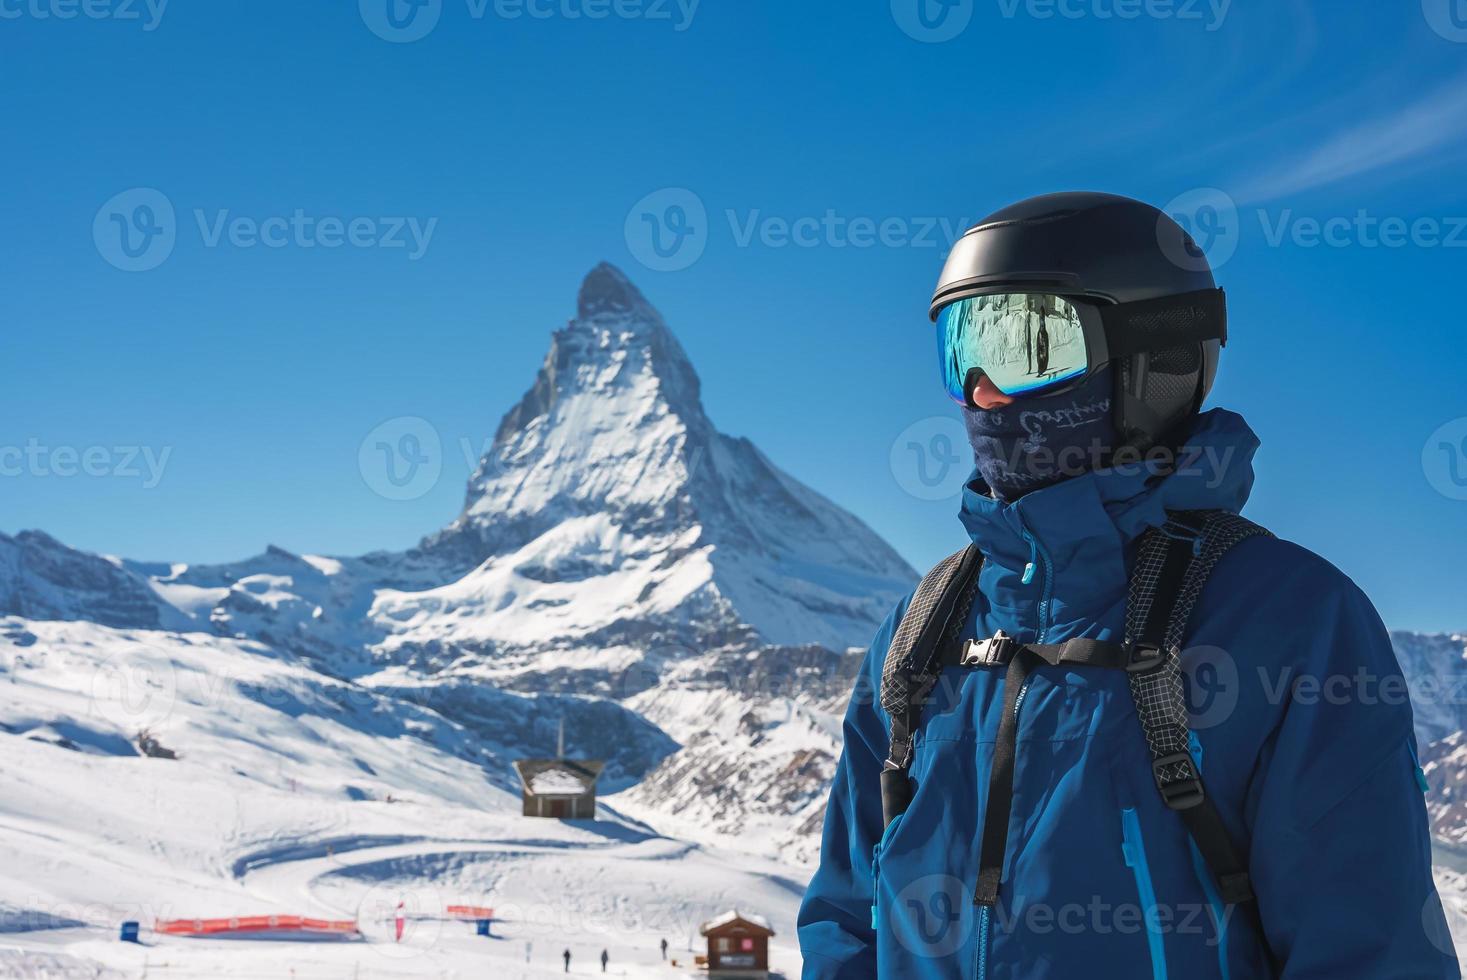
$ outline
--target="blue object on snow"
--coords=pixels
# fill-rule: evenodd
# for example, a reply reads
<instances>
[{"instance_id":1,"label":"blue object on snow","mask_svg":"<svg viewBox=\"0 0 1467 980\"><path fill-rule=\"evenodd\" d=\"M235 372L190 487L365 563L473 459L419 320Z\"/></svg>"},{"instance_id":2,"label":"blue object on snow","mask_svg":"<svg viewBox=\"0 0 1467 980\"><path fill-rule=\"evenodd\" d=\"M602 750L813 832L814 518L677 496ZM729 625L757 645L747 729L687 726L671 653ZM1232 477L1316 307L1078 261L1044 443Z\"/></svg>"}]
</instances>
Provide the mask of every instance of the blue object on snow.
<instances>
[{"instance_id":1,"label":"blue object on snow","mask_svg":"<svg viewBox=\"0 0 1467 980\"><path fill-rule=\"evenodd\" d=\"M479 919L477 922L477 935L486 937L491 936L491 919Z\"/></svg>"},{"instance_id":2,"label":"blue object on snow","mask_svg":"<svg viewBox=\"0 0 1467 980\"><path fill-rule=\"evenodd\" d=\"M139 922L135 921L125 921L121 923L120 934L120 941L137 943L139 940Z\"/></svg>"}]
</instances>

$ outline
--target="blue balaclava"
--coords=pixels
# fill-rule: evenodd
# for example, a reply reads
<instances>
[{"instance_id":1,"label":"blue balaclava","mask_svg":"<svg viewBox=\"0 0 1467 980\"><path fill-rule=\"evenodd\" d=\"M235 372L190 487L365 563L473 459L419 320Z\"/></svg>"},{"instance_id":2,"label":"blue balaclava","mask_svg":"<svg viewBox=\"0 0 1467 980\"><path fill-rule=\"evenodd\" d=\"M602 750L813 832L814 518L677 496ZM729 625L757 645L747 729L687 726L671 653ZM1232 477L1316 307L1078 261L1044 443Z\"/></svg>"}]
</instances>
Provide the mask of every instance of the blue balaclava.
<instances>
[{"instance_id":1,"label":"blue balaclava","mask_svg":"<svg viewBox=\"0 0 1467 980\"><path fill-rule=\"evenodd\" d=\"M1111 409L1115 384L1113 366L1107 366L1074 388L1057 394L1020 398L1006 406L991 410L964 408L964 421L980 477L996 498L1013 502L1024 494L1098 468L1119 443Z\"/></svg>"}]
</instances>

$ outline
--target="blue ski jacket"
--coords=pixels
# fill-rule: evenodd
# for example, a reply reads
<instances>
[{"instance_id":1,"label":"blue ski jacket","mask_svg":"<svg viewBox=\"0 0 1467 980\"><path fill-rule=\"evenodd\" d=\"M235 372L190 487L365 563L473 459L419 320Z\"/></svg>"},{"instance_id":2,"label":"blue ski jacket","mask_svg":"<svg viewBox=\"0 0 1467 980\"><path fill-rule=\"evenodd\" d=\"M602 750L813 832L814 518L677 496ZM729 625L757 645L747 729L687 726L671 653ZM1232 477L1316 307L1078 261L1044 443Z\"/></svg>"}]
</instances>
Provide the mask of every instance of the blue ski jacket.
<instances>
[{"instance_id":1,"label":"blue ski jacket","mask_svg":"<svg viewBox=\"0 0 1467 980\"><path fill-rule=\"evenodd\" d=\"M1299 546L1266 536L1238 543L1218 564L1196 608L1184 656L1195 758L1233 838L1247 855L1256 902L1227 907L1177 814L1164 806L1151 775L1150 758L1124 671L1037 666L1020 696L1012 813L997 906L973 903L989 772L1003 703L1003 671L948 667L922 712L910 775L916 789L908 810L883 831L879 773L888 750L889 722L878 695L886 650L907 602L892 611L870 648L844 723L844 745L826 815L821 860L799 914L805 978L975 978L979 980L1252 980L1430 980L1460 976L1431 869L1431 848L1409 698L1386 631L1368 599L1337 569ZM1123 638L1130 557L1141 531L1164 523L1166 509L1240 511L1251 489L1256 438L1240 416L1218 409L1199 416L1178 472L1163 478L1115 470L1087 474L1002 504L969 485L960 518L986 557L965 637L989 637L1000 629L1023 642Z\"/></svg>"}]
</instances>

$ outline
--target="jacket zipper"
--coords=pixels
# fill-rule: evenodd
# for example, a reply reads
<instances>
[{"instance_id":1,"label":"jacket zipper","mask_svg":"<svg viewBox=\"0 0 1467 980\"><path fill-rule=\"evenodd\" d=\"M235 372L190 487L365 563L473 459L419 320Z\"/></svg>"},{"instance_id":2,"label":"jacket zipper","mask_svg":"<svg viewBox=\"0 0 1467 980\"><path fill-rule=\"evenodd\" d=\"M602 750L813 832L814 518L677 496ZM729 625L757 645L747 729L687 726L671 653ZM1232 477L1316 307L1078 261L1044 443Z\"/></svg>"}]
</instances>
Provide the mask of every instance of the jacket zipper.
<instances>
[{"instance_id":1,"label":"jacket zipper","mask_svg":"<svg viewBox=\"0 0 1467 980\"><path fill-rule=\"evenodd\" d=\"M1053 585L1049 554L1027 528L1022 528L1022 536L1030 547L1030 560L1023 570L1021 581L1024 585L1032 584L1037 569L1043 570L1042 595L1038 608L1038 618L1036 642L1044 642L1047 626L1048 611L1052 598ZM979 906L979 921L976 972L978 980L986 980L988 952L991 939L992 911L989 906ZM1017 726L1019 712L1029 689L1029 679L1026 679L1015 699L1014 713Z\"/></svg>"},{"instance_id":2,"label":"jacket zipper","mask_svg":"<svg viewBox=\"0 0 1467 980\"><path fill-rule=\"evenodd\" d=\"M872 880L873 890L871 910L871 927L874 933L879 931L879 911L880 865L882 853L893 830L901 820L900 815L883 829L882 835L873 846L872 853Z\"/></svg>"},{"instance_id":3,"label":"jacket zipper","mask_svg":"<svg viewBox=\"0 0 1467 980\"><path fill-rule=\"evenodd\" d=\"M987 950L989 938L991 919L991 910L989 906L980 906L977 962L977 980L986 980L987 966Z\"/></svg>"},{"instance_id":4,"label":"jacket zipper","mask_svg":"<svg viewBox=\"0 0 1467 980\"><path fill-rule=\"evenodd\" d=\"M1134 808L1124 808L1121 813L1122 833L1122 852L1127 866L1132 869L1136 882L1138 895L1145 921L1152 971L1153 980L1166 980L1167 976L1162 932L1154 918L1157 913L1157 899L1146 855L1139 817Z\"/></svg>"},{"instance_id":5,"label":"jacket zipper","mask_svg":"<svg viewBox=\"0 0 1467 980\"><path fill-rule=\"evenodd\" d=\"M1228 921L1227 909L1218 892L1213 875L1196 843L1189 834L1188 843L1192 857L1194 874L1201 886L1210 908L1216 932L1220 980L1230 980L1227 937ZM1202 774L1203 750L1198 734L1194 731L1189 733L1189 747L1197 772Z\"/></svg>"},{"instance_id":6,"label":"jacket zipper","mask_svg":"<svg viewBox=\"0 0 1467 980\"><path fill-rule=\"evenodd\" d=\"M1052 600L1053 579L1051 573L1051 564L1048 552L1028 529L1024 528L1022 533L1031 550L1031 562L1026 566L1021 580L1022 584L1030 584L1034 576L1035 557L1043 573L1043 589L1038 609L1038 625L1036 642L1043 643L1047 631L1049 607Z\"/></svg>"}]
</instances>

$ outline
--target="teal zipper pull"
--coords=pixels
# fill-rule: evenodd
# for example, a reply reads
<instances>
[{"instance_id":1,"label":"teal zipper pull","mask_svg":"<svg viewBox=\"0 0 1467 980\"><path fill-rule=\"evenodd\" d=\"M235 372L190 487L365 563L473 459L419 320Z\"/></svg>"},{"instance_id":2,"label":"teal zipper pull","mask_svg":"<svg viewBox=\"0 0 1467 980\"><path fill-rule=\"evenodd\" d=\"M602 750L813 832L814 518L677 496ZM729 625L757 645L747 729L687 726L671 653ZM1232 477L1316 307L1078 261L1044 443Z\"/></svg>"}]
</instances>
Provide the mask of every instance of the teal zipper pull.
<instances>
[{"instance_id":1,"label":"teal zipper pull","mask_svg":"<svg viewBox=\"0 0 1467 980\"><path fill-rule=\"evenodd\" d=\"M1037 542L1029 532L1025 531L1024 536L1030 545L1031 550L1029 560L1024 569L1020 583L1026 586L1032 584L1035 575L1038 558L1038 549Z\"/></svg>"},{"instance_id":2,"label":"teal zipper pull","mask_svg":"<svg viewBox=\"0 0 1467 980\"><path fill-rule=\"evenodd\" d=\"M1420 790L1424 795L1430 792L1430 786L1421 764L1415 744L1408 737L1407 742L1408 751L1413 766L1415 779Z\"/></svg>"}]
</instances>

